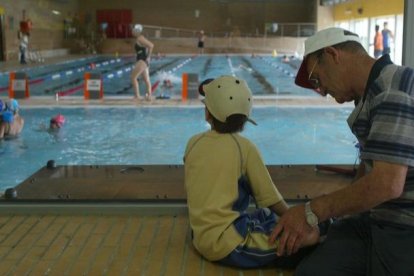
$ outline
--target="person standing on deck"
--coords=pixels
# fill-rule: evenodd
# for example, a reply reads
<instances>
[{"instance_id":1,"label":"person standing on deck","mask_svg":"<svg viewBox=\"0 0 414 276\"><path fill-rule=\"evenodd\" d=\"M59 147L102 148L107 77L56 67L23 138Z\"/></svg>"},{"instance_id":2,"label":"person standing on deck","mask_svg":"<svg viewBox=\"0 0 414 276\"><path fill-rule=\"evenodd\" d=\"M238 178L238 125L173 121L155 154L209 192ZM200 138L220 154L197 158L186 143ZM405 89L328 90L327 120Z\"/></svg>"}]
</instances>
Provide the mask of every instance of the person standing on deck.
<instances>
[{"instance_id":1,"label":"person standing on deck","mask_svg":"<svg viewBox=\"0 0 414 276\"><path fill-rule=\"evenodd\" d=\"M26 57L28 49L29 43L29 33L19 32L19 46L20 60L20 64L27 64Z\"/></svg>"},{"instance_id":2,"label":"person standing on deck","mask_svg":"<svg viewBox=\"0 0 414 276\"><path fill-rule=\"evenodd\" d=\"M374 44L374 57L377 59L382 56L383 52L383 39L382 34L379 30L380 26L376 24L375 28L375 32L374 41L373 46Z\"/></svg>"},{"instance_id":3,"label":"person standing on deck","mask_svg":"<svg viewBox=\"0 0 414 276\"><path fill-rule=\"evenodd\" d=\"M391 52L390 44L390 40L394 38L394 36L391 30L388 29L388 22L384 22L383 25L383 29L381 33L382 33L383 41L383 54L390 54Z\"/></svg>"},{"instance_id":4,"label":"person standing on deck","mask_svg":"<svg viewBox=\"0 0 414 276\"><path fill-rule=\"evenodd\" d=\"M205 39L206 37L203 30L200 30L199 34L198 35L198 41L197 46L199 50L199 54L201 55L204 54Z\"/></svg>"},{"instance_id":5,"label":"person standing on deck","mask_svg":"<svg viewBox=\"0 0 414 276\"><path fill-rule=\"evenodd\" d=\"M353 184L332 193L312 199L305 204L299 204L284 213L273 231L269 243L279 240L278 256L293 254L297 251L303 240L311 235L312 227L317 223L335 217L343 217L331 225L326 238L308 257L301 262L294 275L413 275L414 269L414 89L414 68L393 65L387 53L377 60L368 55L357 35L341 28L330 28L320 31L306 40L304 58L295 80L297 85L314 90L325 96L329 94L339 103L355 101L356 106L348 118L348 125L358 140L360 147L360 164L357 176Z\"/></svg>"},{"instance_id":6,"label":"person standing on deck","mask_svg":"<svg viewBox=\"0 0 414 276\"><path fill-rule=\"evenodd\" d=\"M141 99L139 88L138 77L142 75L147 89L146 92L145 97L147 100L151 100L152 92L151 81L150 83L149 66L152 52L154 46L152 42L151 42L142 35L143 26L139 24L135 24L132 30L132 32L136 39L135 40L134 47L136 54L136 61L135 66L131 74L131 79L136 99Z\"/></svg>"}]
</instances>

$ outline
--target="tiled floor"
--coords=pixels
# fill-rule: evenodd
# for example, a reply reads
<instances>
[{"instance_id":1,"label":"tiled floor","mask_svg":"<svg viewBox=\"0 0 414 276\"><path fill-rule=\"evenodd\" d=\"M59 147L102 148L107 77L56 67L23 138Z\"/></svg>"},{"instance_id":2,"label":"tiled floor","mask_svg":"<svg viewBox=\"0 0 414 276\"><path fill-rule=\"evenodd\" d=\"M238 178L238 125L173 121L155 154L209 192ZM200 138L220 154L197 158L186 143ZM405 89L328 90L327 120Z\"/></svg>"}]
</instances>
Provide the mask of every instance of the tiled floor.
<instances>
[{"instance_id":1,"label":"tiled floor","mask_svg":"<svg viewBox=\"0 0 414 276\"><path fill-rule=\"evenodd\" d=\"M243 270L226 267L209 262L200 257L191 244L188 220L186 215L166 216L110 215L96 215L81 214L77 215L0 215L0 275L175 275L292 275L292 271L285 271L274 268L265 269Z\"/></svg>"}]
</instances>

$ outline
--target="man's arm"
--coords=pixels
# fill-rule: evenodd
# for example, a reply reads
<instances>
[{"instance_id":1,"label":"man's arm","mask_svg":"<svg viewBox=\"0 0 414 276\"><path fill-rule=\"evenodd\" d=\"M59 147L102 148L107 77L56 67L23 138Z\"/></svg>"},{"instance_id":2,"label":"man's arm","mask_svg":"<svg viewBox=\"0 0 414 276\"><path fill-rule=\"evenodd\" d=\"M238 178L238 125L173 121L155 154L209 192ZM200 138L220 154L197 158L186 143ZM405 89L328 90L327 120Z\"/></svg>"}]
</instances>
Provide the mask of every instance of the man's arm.
<instances>
[{"instance_id":1,"label":"man's arm","mask_svg":"<svg viewBox=\"0 0 414 276\"><path fill-rule=\"evenodd\" d=\"M372 171L347 187L332 193L328 195L322 196L311 201L311 208L321 222L333 217L339 217L345 215L358 213L366 211L382 203L392 199L397 198L402 194L408 167L405 165L401 165L380 161L374 161L374 165ZM304 238L310 233L311 227L307 224L305 214L304 205L299 205L288 210L279 221L272 233L269 242L274 242L276 238L280 236L278 254L281 255L295 253L300 246Z\"/></svg>"},{"instance_id":2,"label":"man's arm","mask_svg":"<svg viewBox=\"0 0 414 276\"><path fill-rule=\"evenodd\" d=\"M366 211L382 203L392 199L397 198L402 194L408 167L405 165L394 164L382 161L374 161L374 165L372 171L368 174L362 177L353 184L343 189L324 197L317 198L311 202L311 207L313 211L318 217L321 222L332 217L337 217L345 215L358 213Z\"/></svg>"},{"instance_id":3,"label":"man's arm","mask_svg":"<svg viewBox=\"0 0 414 276\"><path fill-rule=\"evenodd\" d=\"M358 167L356 171L356 176L355 174L354 182L356 181L365 175L365 166L363 162L361 162Z\"/></svg>"}]
</instances>

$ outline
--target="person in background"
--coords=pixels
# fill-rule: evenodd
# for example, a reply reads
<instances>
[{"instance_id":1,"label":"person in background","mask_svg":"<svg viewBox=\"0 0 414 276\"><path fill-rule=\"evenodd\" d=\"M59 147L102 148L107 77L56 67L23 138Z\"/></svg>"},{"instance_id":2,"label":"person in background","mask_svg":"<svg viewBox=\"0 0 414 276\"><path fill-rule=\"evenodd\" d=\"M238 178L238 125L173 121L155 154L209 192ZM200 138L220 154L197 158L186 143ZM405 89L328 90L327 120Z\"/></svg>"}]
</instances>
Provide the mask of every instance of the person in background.
<instances>
[{"instance_id":1,"label":"person in background","mask_svg":"<svg viewBox=\"0 0 414 276\"><path fill-rule=\"evenodd\" d=\"M374 44L373 42L374 48L374 57L377 59L382 56L383 52L383 39L382 32L379 31L380 27L379 25L375 25L375 29Z\"/></svg>"},{"instance_id":2,"label":"person in background","mask_svg":"<svg viewBox=\"0 0 414 276\"><path fill-rule=\"evenodd\" d=\"M394 38L394 36L391 30L388 29L388 22L385 21L383 24L383 29L381 33L382 33L383 41L383 54L389 54L391 53L390 44L390 40Z\"/></svg>"},{"instance_id":3,"label":"person in background","mask_svg":"<svg viewBox=\"0 0 414 276\"><path fill-rule=\"evenodd\" d=\"M287 55L283 55L282 62L285 63L289 63L290 61L289 57Z\"/></svg>"},{"instance_id":4,"label":"person in background","mask_svg":"<svg viewBox=\"0 0 414 276\"><path fill-rule=\"evenodd\" d=\"M19 106L18 101L14 99L10 99L10 100L6 102L6 106L5 111L1 112L0 131L0 139L7 137L14 137L18 136L21 132L24 126L24 120L19 114Z\"/></svg>"},{"instance_id":5,"label":"person in background","mask_svg":"<svg viewBox=\"0 0 414 276\"><path fill-rule=\"evenodd\" d=\"M357 177L351 185L331 193L312 199L305 204L299 204L289 209L283 214L271 235L270 245L278 238L279 242L278 252L279 256L296 252L304 239L311 235L315 224L333 217L341 218L332 224L324 241L305 259L301 262L294 275L411 275L414 271L414 122L414 68L393 65L387 53L377 60L369 55L361 44L358 35L341 28L329 28L320 31L306 40L304 57L295 81L297 85L317 91L322 95L330 95L339 103L355 101L356 106L348 118L348 125L358 140L360 147L360 164Z\"/></svg>"},{"instance_id":6,"label":"person in background","mask_svg":"<svg viewBox=\"0 0 414 276\"><path fill-rule=\"evenodd\" d=\"M190 138L187 144L184 157L185 177L185 183L190 224L193 235L193 243L195 247L206 259L228 265L246 268L251 268L269 265L284 267L294 266L303 255L303 252L289 258L278 257L276 254L277 242L268 245L267 241L270 233L277 221L276 215L281 215L288 210L288 206L274 184L271 178L257 147L249 140L239 134L244 128L245 123L249 121L255 124L250 118L253 99L251 91L244 80L229 76L222 76L214 80L208 79L201 83L199 90L200 94L206 97L203 101L205 105L205 119L211 126L211 130L196 135ZM302 241L301 246L309 245L319 242L319 229L315 226L306 240ZM252 198L258 207L250 212L246 211Z\"/></svg>"},{"instance_id":7,"label":"person in background","mask_svg":"<svg viewBox=\"0 0 414 276\"><path fill-rule=\"evenodd\" d=\"M150 83L149 66L152 52L154 46L152 42L145 38L143 34L142 35L143 26L139 24L135 24L132 30L132 32L136 39L135 40L134 47L136 54L136 61L135 66L131 74L131 79L136 99L141 99L139 88L138 77L142 75L147 89L146 92L145 97L147 100L151 100L152 92L151 81Z\"/></svg>"},{"instance_id":8,"label":"person in background","mask_svg":"<svg viewBox=\"0 0 414 276\"><path fill-rule=\"evenodd\" d=\"M204 54L204 46L206 37L203 30L199 30L201 31L198 34L198 42L197 46L199 50L199 54L201 55Z\"/></svg>"},{"instance_id":9,"label":"person in background","mask_svg":"<svg viewBox=\"0 0 414 276\"><path fill-rule=\"evenodd\" d=\"M26 57L27 52L29 43L29 35L23 32L19 32L19 46L20 60L20 64L27 64Z\"/></svg>"}]
</instances>

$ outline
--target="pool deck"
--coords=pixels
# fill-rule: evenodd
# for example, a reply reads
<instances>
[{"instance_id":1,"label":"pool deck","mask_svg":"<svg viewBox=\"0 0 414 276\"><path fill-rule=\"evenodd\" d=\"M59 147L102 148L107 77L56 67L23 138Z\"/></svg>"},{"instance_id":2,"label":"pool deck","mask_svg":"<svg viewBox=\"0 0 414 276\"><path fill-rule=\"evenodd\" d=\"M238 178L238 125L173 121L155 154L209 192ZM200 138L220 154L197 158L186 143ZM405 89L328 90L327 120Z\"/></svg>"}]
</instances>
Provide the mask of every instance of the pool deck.
<instances>
[{"instance_id":1,"label":"pool deck","mask_svg":"<svg viewBox=\"0 0 414 276\"><path fill-rule=\"evenodd\" d=\"M143 100L137 100L130 96L110 96L95 100L87 100L79 96L61 97L57 101L55 97L47 96L37 96L25 99L19 99L19 104L23 107L36 107L49 106L57 107L72 106L76 107L89 106L114 106L118 107L135 106L151 106L155 107L176 106L186 107L187 106L202 106L200 99L181 100L181 98L161 99L152 99L151 101ZM333 98L313 97L314 96L304 97L268 97L254 96L254 106L271 106L322 107L348 107L353 105L348 103L341 105L337 104Z\"/></svg>"},{"instance_id":2,"label":"pool deck","mask_svg":"<svg viewBox=\"0 0 414 276\"><path fill-rule=\"evenodd\" d=\"M115 166L46 166L16 187L18 198L14 200L0 200L0 275L103 275L286 275L293 275L293 271L270 268L244 270L220 265L207 261L196 252L191 242L191 235L185 202L184 177L183 166L173 165ZM309 166L267 166L272 178L285 198L289 201L296 203L339 189L351 183L352 177L346 174L354 169L350 166L321 167Z\"/></svg>"},{"instance_id":3,"label":"pool deck","mask_svg":"<svg viewBox=\"0 0 414 276\"><path fill-rule=\"evenodd\" d=\"M243 270L224 266L209 262L199 256L192 245L188 219L187 215L165 216L114 215L93 215L86 213L75 215L0 215L0 275L174 275L236 275L240 276L249 275L293 275L293 271L270 268Z\"/></svg>"}]
</instances>

